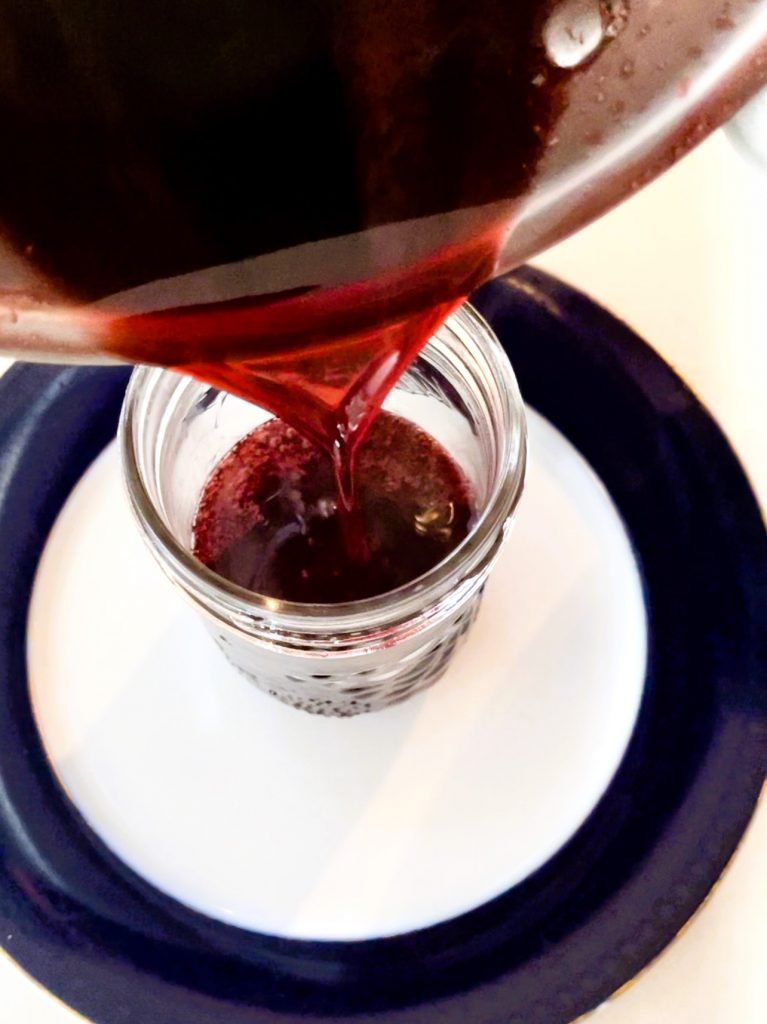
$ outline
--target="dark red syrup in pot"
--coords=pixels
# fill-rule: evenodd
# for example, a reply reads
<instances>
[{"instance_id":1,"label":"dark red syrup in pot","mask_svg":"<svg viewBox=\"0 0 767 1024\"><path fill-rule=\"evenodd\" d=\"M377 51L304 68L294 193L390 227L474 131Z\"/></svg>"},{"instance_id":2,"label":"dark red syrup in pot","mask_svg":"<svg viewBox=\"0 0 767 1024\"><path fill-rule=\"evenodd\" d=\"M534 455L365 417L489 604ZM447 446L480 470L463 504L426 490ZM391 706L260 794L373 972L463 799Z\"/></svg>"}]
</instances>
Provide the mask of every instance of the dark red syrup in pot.
<instances>
[{"instance_id":1,"label":"dark red syrup in pot","mask_svg":"<svg viewBox=\"0 0 767 1024\"><path fill-rule=\"evenodd\" d=\"M552 66L541 34L555 0L475 0L471 3L357 0L279 4L266 0L114 4L105 0L25 1L2 6L0 36L9 55L0 72L0 101L4 147L0 175L0 243L30 265L43 285L73 301L72 324L106 352L125 360L174 368L262 406L292 426L331 459L349 558L360 563L369 555L355 497L356 454L396 378L457 304L498 269L498 259L535 185L566 98L570 71Z\"/></svg>"}]
</instances>

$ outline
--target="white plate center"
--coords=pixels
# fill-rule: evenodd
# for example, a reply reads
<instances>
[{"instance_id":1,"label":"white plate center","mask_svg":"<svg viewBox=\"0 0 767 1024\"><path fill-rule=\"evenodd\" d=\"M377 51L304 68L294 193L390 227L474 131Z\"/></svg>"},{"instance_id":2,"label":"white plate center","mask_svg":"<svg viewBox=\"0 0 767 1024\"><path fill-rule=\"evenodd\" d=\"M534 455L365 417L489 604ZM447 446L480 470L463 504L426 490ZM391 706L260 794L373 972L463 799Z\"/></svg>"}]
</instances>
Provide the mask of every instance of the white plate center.
<instances>
[{"instance_id":1,"label":"white plate center","mask_svg":"<svg viewBox=\"0 0 767 1024\"><path fill-rule=\"evenodd\" d=\"M446 676L436 687L397 708L353 719L324 719L296 711L260 693L225 662L195 614L161 574L137 535L123 493L114 445L103 453L73 491L48 540L36 581L29 622L29 671L33 705L45 746L61 783L86 820L118 856L155 886L201 912L250 929L302 939L357 939L399 933L439 922L483 903L524 878L551 857L582 824L608 785L626 748L641 702L646 660L645 613L638 571L623 525L604 487L567 439L531 411L529 481L511 540L491 578L479 620Z\"/></svg>"}]
</instances>

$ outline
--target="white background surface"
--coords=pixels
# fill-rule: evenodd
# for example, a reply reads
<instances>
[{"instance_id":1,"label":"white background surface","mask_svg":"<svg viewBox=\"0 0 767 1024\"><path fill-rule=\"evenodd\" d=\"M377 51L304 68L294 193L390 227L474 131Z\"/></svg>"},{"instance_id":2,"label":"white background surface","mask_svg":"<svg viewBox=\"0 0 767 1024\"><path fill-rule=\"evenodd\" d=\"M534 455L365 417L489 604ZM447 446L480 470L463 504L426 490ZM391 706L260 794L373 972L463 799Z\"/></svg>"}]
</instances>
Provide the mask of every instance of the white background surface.
<instances>
[{"instance_id":1,"label":"white background surface","mask_svg":"<svg viewBox=\"0 0 767 1024\"><path fill-rule=\"evenodd\" d=\"M74 488L50 535L39 566L28 619L29 693L44 745L61 783L86 820L120 858L155 886L197 910L241 927L299 939L354 940L401 933L439 923L495 898L549 860L584 823L614 775L634 729L646 677L646 616L639 573L621 518L592 468L555 428L533 412L528 414L529 460L525 492L509 542L490 576L477 621L438 685L395 707L347 719L301 713L260 692L227 662L198 616L160 571L138 533L125 498L115 443L107 448ZM120 602L104 601L119 578Z\"/></svg>"},{"instance_id":2,"label":"white background surface","mask_svg":"<svg viewBox=\"0 0 767 1024\"><path fill-rule=\"evenodd\" d=\"M582 288L630 323L681 373L716 416L743 460L764 507L767 497L767 176L760 176L720 132L659 181L602 220L539 260L540 265ZM735 859L711 899L674 945L628 989L597 1012L599 1024L763 1024L767 1017L767 805L764 801ZM82 1020L32 983L8 960L0 957L0 1021L16 1024L69 1024Z\"/></svg>"}]
</instances>

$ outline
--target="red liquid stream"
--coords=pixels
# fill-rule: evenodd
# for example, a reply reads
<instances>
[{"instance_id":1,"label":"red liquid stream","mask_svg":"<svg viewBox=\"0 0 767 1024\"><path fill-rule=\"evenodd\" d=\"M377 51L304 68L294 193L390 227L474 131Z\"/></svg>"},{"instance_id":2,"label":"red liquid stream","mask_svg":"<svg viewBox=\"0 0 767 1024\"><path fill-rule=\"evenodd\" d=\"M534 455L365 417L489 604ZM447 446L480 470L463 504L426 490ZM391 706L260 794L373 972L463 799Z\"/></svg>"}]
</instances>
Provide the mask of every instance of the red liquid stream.
<instances>
[{"instance_id":1,"label":"red liquid stream","mask_svg":"<svg viewBox=\"0 0 767 1024\"><path fill-rule=\"evenodd\" d=\"M500 230L496 228L462 246L449 247L404 276L393 274L366 285L353 285L334 290L305 291L266 302L246 301L193 307L114 319L110 327L110 346L137 361L155 361L157 352L173 359L175 368L269 410L328 454L333 466L347 558L354 563L366 562L369 556L365 522L355 496L356 455L389 391L419 351L466 294L492 274ZM307 339L307 323L313 327Z\"/></svg>"}]
</instances>

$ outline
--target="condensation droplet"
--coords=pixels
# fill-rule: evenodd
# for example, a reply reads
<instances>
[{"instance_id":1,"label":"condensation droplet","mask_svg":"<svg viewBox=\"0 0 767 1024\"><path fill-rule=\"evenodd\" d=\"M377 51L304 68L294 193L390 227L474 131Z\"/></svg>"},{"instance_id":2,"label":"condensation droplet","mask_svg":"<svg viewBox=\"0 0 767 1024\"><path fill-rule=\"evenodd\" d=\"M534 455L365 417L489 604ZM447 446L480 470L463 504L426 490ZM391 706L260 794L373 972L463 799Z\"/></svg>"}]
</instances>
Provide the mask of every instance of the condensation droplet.
<instances>
[{"instance_id":1,"label":"condensation droplet","mask_svg":"<svg viewBox=\"0 0 767 1024\"><path fill-rule=\"evenodd\" d=\"M597 50L604 38L603 17L599 0L564 0L550 14L543 28L543 40L547 55L551 62L561 68L574 68L581 64Z\"/></svg>"},{"instance_id":2,"label":"condensation droplet","mask_svg":"<svg viewBox=\"0 0 767 1024\"><path fill-rule=\"evenodd\" d=\"M621 77L628 79L633 76L635 69L635 64L633 60L627 59L623 64L620 71Z\"/></svg>"}]
</instances>

